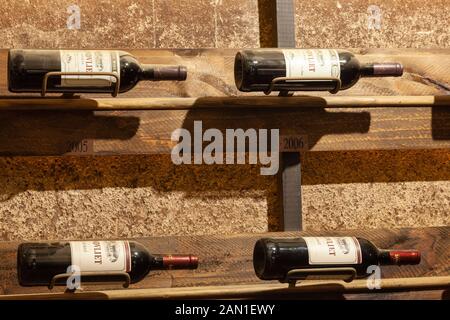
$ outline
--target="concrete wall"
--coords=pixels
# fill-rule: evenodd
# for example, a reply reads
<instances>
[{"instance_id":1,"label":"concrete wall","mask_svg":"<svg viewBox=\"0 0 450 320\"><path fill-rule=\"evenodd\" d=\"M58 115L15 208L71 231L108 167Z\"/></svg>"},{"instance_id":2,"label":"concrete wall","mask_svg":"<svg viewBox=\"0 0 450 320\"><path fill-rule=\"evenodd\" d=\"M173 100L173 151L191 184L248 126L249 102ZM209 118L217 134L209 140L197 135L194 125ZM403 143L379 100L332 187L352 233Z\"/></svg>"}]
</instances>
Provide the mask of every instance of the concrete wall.
<instances>
[{"instance_id":1,"label":"concrete wall","mask_svg":"<svg viewBox=\"0 0 450 320\"><path fill-rule=\"evenodd\" d=\"M296 22L297 46L326 48L330 47L345 48L354 48L358 47L365 48L441 48L450 46L450 31L448 24L450 17L449 0L434 0L430 1L412 0L329 0L308 1L296 0Z\"/></svg>"}]
</instances>

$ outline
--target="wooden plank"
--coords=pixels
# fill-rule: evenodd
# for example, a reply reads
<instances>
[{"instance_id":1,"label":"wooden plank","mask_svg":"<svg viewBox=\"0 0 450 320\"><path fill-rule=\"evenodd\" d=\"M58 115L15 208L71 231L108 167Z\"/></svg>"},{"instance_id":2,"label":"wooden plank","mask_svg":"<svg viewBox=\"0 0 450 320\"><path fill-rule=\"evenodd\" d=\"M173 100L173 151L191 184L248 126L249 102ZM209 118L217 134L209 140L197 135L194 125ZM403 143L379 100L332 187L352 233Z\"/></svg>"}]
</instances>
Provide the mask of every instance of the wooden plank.
<instances>
[{"instance_id":1,"label":"wooden plank","mask_svg":"<svg viewBox=\"0 0 450 320\"><path fill-rule=\"evenodd\" d=\"M55 156L67 154L77 145L87 140L92 146L91 150L83 154L105 155L170 153L176 142L170 140L174 130L181 128L187 129L193 135L194 122L201 120L203 131L212 128L220 129L223 134L225 129L280 129L280 135L303 135L308 139L308 151L403 149L450 148L450 108L397 107L372 109L366 108L352 108L332 109L320 108L296 110L276 109L240 109L230 108L221 112L217 110L165 110L143 111L43 111L37 112L15 111L0 112L0 155L12 156L16 155Z\"/></svg>"},{"instance_id":2,"label":"wooden plank","mask_svg":"<svg viewBox=\"0 0 450 320\"><path fill-rule=\"evenodd\" d=\"M171 97L222 96L236 95L238 92L234 84L233 70L234 58L237 50L225 49L221 50L217 49L175 49L171 50L159 49L150 49L148 50L139 49L135 50L127 50L139 59L142 64L166 64L185 65L188 69L188 81L180 82L169 81L161 82L143 81L137 85L134 89L119 96L123 97L151 97L166 96ZM7 91L7 50L0 48L0 91L2 95L9 96L19 96L22 94L14 94ZM99 94L93 94L88 97L111 97L111 95Z\"/></svg>"},{"instance_id":3,"label":"wooden plank","mask_svg":"<svg viewBox=\"0 0 450 320\"><path fill-rule=\"evenodd\" d=\"M383 95L416 94L441 95L430 99L445 101L450 77L446 70L450 69L450 49L436 50L355 50L362 61L398 61L405 64L406 72L403 78L375 79L363 79L353 88L330 98L326 93L310 93L315 96L314 110L287 110L279 108L280 102L276 97L258 97L258 109L250 110L256 100L250 100L251 94L240 100L233 98L217 98L221 96L245 96L235 89L233 77L233 62L235 50L199 50L131 50L144 63L185 64L190 72L187 82L143 83L121 97L128 98L141 98L155 96L182 97L198 97L198 100L184 100L184 110L127 111L40 112L31 114L24 111L7 111L0 113L0 156L29 155L46 156L95 154L100 155L168 153L175 144L170 139L172 132L179 128L192 129L194 121L202 119L204 129L215 128L222 130L228 128L281 129L280 134L297 134L307 136L310 151L443 148L450 147L450 112L448 107L430 107L430 101L420 97L425 104L416 103L414 107L384 108L370 109L371 104L382 101L382 96L370 102L354 95ZM0 102L0 107L7 109L20 103L24 109L30 107L15 99L24 96L6 93L6 50L0 50L0 87L6 95ZM320 98L337 99L343 94L354 97L353 103L347 105L353 109L345 109L341 102L340 110L328 110ZM71 101L68 108L74 108L83 102L86 109L96 109L93 105L101 101L103 108L107 108L108 99L91 101L98 97L108 98L108 95L91 95L86 99ZM157 106L158 100L152 105L157 109L171 109L167 99L162 107ZM286 99L282 106L293 105L295 101ZM210 110L216 103L223 107L219 110ZM139 109L147 107L142 100ZM190 110L192 102L197 110ZM391 101L385 106L393 106Z\"/></svg>"},{"instance_id":4,"label":"wooden plank","mask_svg":"<svg viewBox=\"0 0 450 320\"><path fill-rule=\"evenodd\" d=\"M450 227L435 227L433 228L378 230L363 230L332 232L319 232L313 231L280 233L250 234L226 236L193 236L159 237L136 239L147 247L151 252L160 253L191 253L199 256L199 269L195 270L163 271L154 272L142 281L130 287L135 288L155 288L250 284L262 284L261 280L256 277L253 270L252 259L253 246L258 238L270 236L331 235L353 235L363 237L373 241L378 247L388 249L392 248L417 249L422 252L422 260L419 265L398 267L394 266L386 266L382 268L383 279L392 278L450 276L449 258L450 254L449 237ZM16 258L17 242L1 242L0 247L0 294L49 293L48 289L44 287L20 287L17 282L16 269ZM121 285L83 285L86 291L99 290L118 289ZM61 292L63 288L56 288L54 292ZM278 282L263 282L267 284Z\"/></svg>"},{"instance_id":5,"label":"wooden plank","mask_svg":"<svg viewBox=\"0 0 450 320\"><path fill-rule=\"evenodd\" d=\"M450 288L450 276L445 277L429 277L386 279L381 280L379 289L369 289L365 279L357 280L347 283L341 280L337 281L323 280L306 280L297 284L295 288L288 288L286 284L261 284L191 287L171 288L134 289L95 291L78 291L74 293L51 293L0 295L0 300L31 300L46 299L55 300L63 299L67 300L76 299L202 299L225 299L266 298L323 299L445 299L446 290Z\"/></svg>"},{"instance_id":6,"label":"wooden plank","mask_svg":"<svg viewBox=\"0 0 450 320\"><path fill-rule=\"evenodd\" d=\"M160 96L177 97L191 97L249 95L238 91L235 86L233 73L234 57L238 49L176 49L168 50L158 49L144 50L127 50L137 57L141 63L181 64L186 66L188 70L188 77L186 82L142 82L129 92L121 95L123 97L156 97ZM363 78L352 88L338 94L347 95L441 95L449 94L450 78L448 71L450 67L450 49L349 49L363 62L383 62L392 61L402 63L406 69L402 78ZM7 50L0 48L0 93L9 96L18 95L7 92ZM89 97L108 97L108 95L89 95ZM312 95L330 95L326 92Z\"/></svg>"},{"instance_id":7,"label":"wooden plank","mask_svg":"<svg viewBox=\"0 0 450 320\"><path fill-rule=\"evenodd\" d=\"M276 295L255 293L251 295L249 294L242 298L243 295L227 295L223 287L218 287L217 294L199 295L193 295L191 291L184 291L177 295L171 290L164 290L164 293L143 292L138 289L134 290L118 290L87 292L79 293L74 295L61 293L51 294L44 294L0 296L0 300L97 300L142 300L157 299L155 300L168 299L279 299L312 300L448 300L448 290L434 290L379 293L381 292L361 293L313 293L309 292L305 293L279 292Z\"/></svg>"},{"instance_id":8,"label":"wooden plank","mask_svg":"<svg viewBox=\"0 0 450 320\"><path fill-rule=\"evenodd\" d=\"M55 97L48 98L22 97L14 97L0 98L0 111L33 111L54 110L65 111L88 110L92 111L145 110L197 110L208 109L223 112L229 109L289 109L293 111L311 108L369 108L392 107L396 108L417 107L440 107L445 108L450 107L450 96L338 96L334 95L321 97L304 95L291 97L273 96L267 96L263 97L253 96L227 97L171 98L81 98L66 99Z\"/></svg>"}]
</instances>

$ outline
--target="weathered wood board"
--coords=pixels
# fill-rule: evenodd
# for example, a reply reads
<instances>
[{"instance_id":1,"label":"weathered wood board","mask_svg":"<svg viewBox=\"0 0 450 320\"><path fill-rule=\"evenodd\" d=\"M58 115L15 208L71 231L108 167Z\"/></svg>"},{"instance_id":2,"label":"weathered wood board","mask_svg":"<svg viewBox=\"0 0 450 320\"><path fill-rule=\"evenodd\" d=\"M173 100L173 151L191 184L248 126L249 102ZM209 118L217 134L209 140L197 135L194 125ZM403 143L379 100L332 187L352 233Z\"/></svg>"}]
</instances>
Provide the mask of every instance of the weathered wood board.
<instances>
[{"instance_id":1,"label":"weathered wood board","mask_svg":"<svg viewBox=\"0 0 450 320\"><path fill-rule=\"evenodd\" d=\"M234 83L233 67L235 54L240 49L146 49L132 50L124 49L137 57L142 64L176 64L185 65L188 70L188 79L183 82L143 82L131 91L120 95L120 97L159 97L163 96L174 97L195 97L216 96L249 95L238 91ZM398 78L370 78L362 79L353 87L338 94L343 95L450 95L450 76L448 72L450 68L450 49L357 49L345 49L354 52L361 62L399 62L403 64L405 71L403 76ZM7 92L6 64L7 50L0 48L0 95L18 95Z\"/></svg>"},{"instance_id":2,"label":"weathered wood board","mask_svg":"<svg viewBox=\"0 0 450 320\"><path fill-rule=\"evenodd\" d=\"M123 111L6 111L0 112L0 156L24 156L93 155L143 154L170 153L178 141L171 141L172 133L179 128L187 129L193 137L194 122L201 121L202 135L207 129L214 128L219 129L225 137L225 129L279 129L279 135L297 135L306 136L308 141L307 150L314 151L404 149L450 148L450 108L438 108L422 107L408 108L397 107L393 108L329 109L319 108L298 110L276 109L181 110Z\"/></svg>"},{"instance_id":3,"label":"weathered wood board","mask_svg":"<svg viewBox=\"0 0 450 320\"><path fill-rule=\"evenodd\" d=\"M276 299L339 300L376 300L380 299L389 300L449 300L450 275L446 277L429 277L382 279L379 289L368 289L367 279L355 280L349 283L339 280L307 280L296 284L295 288L287 288L286 284L259 284L211 286L167 288L133 289L124 289L93 291L82 291L59 293L52 292L44 293L0 295L0 300L93 300L124 300L179 299Z\"/></svg>"},{"instance_id":4,"label":"weathered wood board","mask_svg":"<svg viewBox=\"0 0 450 320\"><path fill-rule=\"evenodd\" d=\"M371 240L380 248L417 249L422 252L422 260L419 265L398 267L394 266L386 266L381 269L383 278L421 277L432 276L450 276L450 267L448 263L450 255L449 235L450 227L436 227L434 228L375 230L364 230L332 232L319 232L252 234L228 236L189 236L144 238L136 240L146 245L150 252L161 253L191 253L199 256L199 268L195 270L163 271L154 272L142 281L131 286L131 288L152 288L187 287L244 284L257 284L262 282L254 275L252 261L252 253L254 244L260 237L275 236L325 235L353 235L367 238ZM16 258L17 242L1 242L0 247L0 294L45 293L49 292L46 287L20 287L17 282L16 267ZM121 289L120 283L115 285L82 285L87 290ZM54 292L60 292L62 288L56 288Z\"/></svg>"}]
</instances>

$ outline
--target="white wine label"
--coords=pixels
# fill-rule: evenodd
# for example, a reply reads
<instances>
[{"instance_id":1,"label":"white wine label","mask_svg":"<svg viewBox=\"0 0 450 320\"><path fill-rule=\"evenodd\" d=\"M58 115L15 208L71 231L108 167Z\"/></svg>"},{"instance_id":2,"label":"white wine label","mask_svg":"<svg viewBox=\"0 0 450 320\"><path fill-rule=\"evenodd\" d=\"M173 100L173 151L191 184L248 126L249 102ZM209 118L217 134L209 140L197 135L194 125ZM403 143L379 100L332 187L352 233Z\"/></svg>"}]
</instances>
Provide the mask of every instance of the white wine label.
<instances>
[{"instance_id":1,"label":"white wine label","mask_svg":"<svg viewBox=\"0 0 450 320\"><path fill-rule=\"evenodd\" d=\"M320 78L327 77L340 78L340 69L339 56L337 51L333 49L284 49L283 52L285 58L286 68L286 77L301 78Z\"/></svg>"},{"instance_id":2,"label":"white wine label","mask_svg":"<svg viewBox=\"0 0 450 320\"><path fill-rule=\"evenodd\" d=\"M120 77L120 60L118 51L96 50L60 50L61 66L61 72L83 72L87 73L94 72L112 72L116 74ZM82 87L86 86L93 87L107 87L116 82L116 78L112 76L92 75L63 75L61 78L61 86L66 87Z\"/></svg>"},{"instance_id":3,"label":"white wine label","mask_svg":"<svg viewBox=\"0 0 450 320\"><path fill-rule=\"evenodd\" d=\"M309 264L359 264L362 262L361 249L358 240L354 237L303 237L307 244L309 259Z\"/></svg>"},{"instance_id":4,"label":"white wine label","mask_svg":"<svg viewBox=\"0 0 450 320\"><path fill-rule=\"evenodd\" d=\"M131 272L131 254L128 241L76 241L71 243L70 241L72 265L75 265L79 267L81 272Z\"/></svg>"}]
</instances>

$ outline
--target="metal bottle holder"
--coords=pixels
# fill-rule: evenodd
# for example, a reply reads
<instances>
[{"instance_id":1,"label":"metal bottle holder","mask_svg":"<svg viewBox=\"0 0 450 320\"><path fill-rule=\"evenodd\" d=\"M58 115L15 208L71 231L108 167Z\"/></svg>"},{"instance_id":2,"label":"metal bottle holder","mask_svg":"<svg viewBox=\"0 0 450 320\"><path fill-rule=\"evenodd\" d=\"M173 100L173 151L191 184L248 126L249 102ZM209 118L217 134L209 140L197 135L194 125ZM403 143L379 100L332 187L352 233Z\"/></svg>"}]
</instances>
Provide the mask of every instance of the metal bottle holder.
<instances>
[{"instance_id":1,"label":"metal bottle holder","mask_svg":"<svg viewBox=\"0 0 450 320\"><path fill-rule=\"evenodd\" d=\"M323 268L301 269L294 269L289 271L286 275L285 279L279 281L282 283L288 283L289 288L295 288L297 281L304 280L309 276L335 276L340 279L346 282L350 282L354 280L357 276L357 272L355 268L349 267L344 267L340 268Z\"/></svg>"},{"instance_id":2,"label":"metal bottle holder","mask_svg":"<svg viewBox=\"0 0 450 320\"><path fill-rule=\"evenodd\" d=\"M131 282L131 279L129 274L125 272L81 272L77 274L81 277L79 278L100 277L109 277L114 276L123 278L123 282L122 286L125 288L128 288ZM48 289L52 289L56 286L61 285L65 285L65 283L58 283L56 282L63 279L67 279L75 274L73 273L62 273L54 276L51 280L48 286ZM101 281L89 282L91 284L96 284L111 283L111 281L105 281ZM73 293L76 289L72 290L68 289L66 290ZM119 279L113 282L121 282Z\"/></svg>"},{"instance_id":3,"label":"metal bottle holder","mask_svg":"<svg viewBox=\"0 0 450 320\"><path fill-rule=\"evenodd\" d=\"M118 95L120 87L120 80L119 76L115 73L111 72L49 72L45 74L43 81L41 92L41 96L43 97L46 95L47 91L48 78L55 76L63 76L67 75L80 76L110 76L115 78L116 79L115 86L111 93L112 96L115 97ZM66 93L68 92L62 94L66 94L72 95L76 92L72 92Z\"/></svg>"},{"instance_id":4,"label":"metal bottle holder","mask_svg":"<svg viewBox=\"0 0 450 320\"><path fill-rule=\"evenodd\" d=\"M333 94L337 93L340 89L342 84L341 79L336 77L313 77L309 78L291 77L277 77L272 80L270 84L268 89L263 93L268 95L272 92L274 88L277 83L290 81L294 85L292 88L280 90L280 96L290 96L289 91L300 91L295 88L295 83L296 84L308 81L328 81L334 84L335 87L331 90L328 91Z\"/></svg>"}]
</instances>

